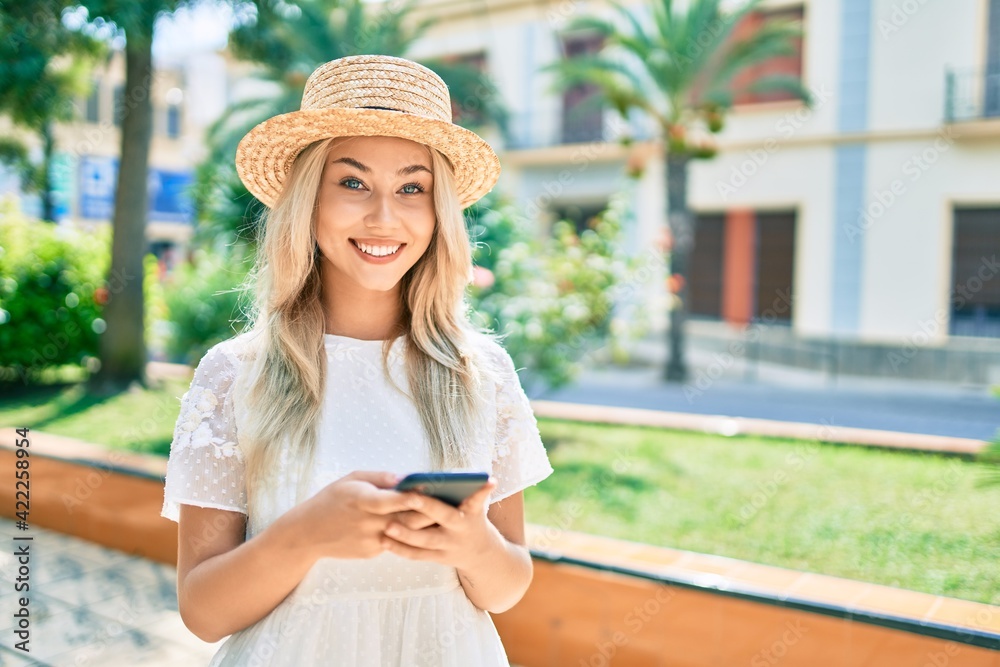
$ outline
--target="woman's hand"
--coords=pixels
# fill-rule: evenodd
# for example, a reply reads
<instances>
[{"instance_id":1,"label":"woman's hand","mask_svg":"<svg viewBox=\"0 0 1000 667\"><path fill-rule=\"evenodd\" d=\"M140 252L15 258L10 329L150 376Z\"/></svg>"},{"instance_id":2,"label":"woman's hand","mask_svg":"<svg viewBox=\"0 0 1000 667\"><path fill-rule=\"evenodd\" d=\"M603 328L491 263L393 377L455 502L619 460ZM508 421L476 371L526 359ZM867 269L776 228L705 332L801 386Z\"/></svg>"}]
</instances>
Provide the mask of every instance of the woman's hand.
<instances>
[{"instance_id":1,"label":"woman's hand","mask_svg":"<svg viewBox=\"0 0 1000 667\"><path fill-rule=\"evenodd\" d=\"M371 558L383 552L382 536L392 517L413 507L412 503L425 500L413 492L400 492L393 490L399 476L386 472L355 471L329 484L307 500L291 509L311 557L358 558Z\"/></svg>"},{"instance_id":2,"label":"woman's hand","mask_svg":"<svg viewBox=\"0 0 1000 667\"><path fill-rule=\"evenodd\" d=\"M496 488L496 481L492 476L483 487L469 497L457 508L437 499L427 496L418 496L419 506L394 516L387 524L382 542L383 548L402 557L436 562L453 566L460 570L468 568L479 561L483 555L503 544L504 538L496 528L487 518L487 506L491 492Z\"/></svg>"}]
</instances>

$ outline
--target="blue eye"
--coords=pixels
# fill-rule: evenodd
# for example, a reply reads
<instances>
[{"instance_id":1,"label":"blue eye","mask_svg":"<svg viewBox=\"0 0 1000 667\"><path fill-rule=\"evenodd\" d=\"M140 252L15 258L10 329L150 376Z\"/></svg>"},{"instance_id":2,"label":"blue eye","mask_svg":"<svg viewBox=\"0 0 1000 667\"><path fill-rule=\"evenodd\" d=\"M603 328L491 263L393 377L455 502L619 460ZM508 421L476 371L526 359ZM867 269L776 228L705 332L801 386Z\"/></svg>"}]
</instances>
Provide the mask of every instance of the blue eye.
<instances>
[{"instance_id":1,"label":"blue eye","mask_svg":"<svg viewBox=\"0 0 1000 667\"><path fill-rule=\"evenodd\" d=\"M424 188L420 184L416 183L411 183L404 186L404 188L413 187L417 188L417 192L410 192L406 194L418 194L424 192Z\"/></svg>"},{"instance_id":2,"label":"blue eye","mask_svg":"<svg viewBox=\"0 0 1000 667\"><path fill-rule=\"evenodd\" d=\"M353 188L346 185L348 182L352 182L361 183L358 179L351 177L342 180L341 183L343 185L349 189L356 189L358 188Z\"/></svg>"},{"instance_id":3,"label":"blue eye","mask_svg":"<svg viewBox=\"0 0 1000 667\"><path fill-rule=\"evenodd\" d=\"M363 185L359 179L352 177L348 177L341 180L340 184L349 189L355 190L359 190L363 188L349 186L348 183L357 183ZM412 187L417 189L413 191L404 192L404 194L414 195L422 193L426 190L418 183L411 183L403 186L403 189Z\"/></svg>"}]
</instances>

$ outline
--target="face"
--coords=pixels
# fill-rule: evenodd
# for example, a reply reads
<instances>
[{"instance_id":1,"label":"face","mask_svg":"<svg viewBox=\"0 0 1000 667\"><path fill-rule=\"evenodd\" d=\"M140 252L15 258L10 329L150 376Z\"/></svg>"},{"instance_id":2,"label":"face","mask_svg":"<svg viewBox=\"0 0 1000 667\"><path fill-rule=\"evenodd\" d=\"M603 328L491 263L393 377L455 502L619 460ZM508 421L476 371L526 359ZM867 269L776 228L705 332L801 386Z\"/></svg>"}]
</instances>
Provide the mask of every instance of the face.
<instances>
[{"instance_id":1,"label":"face","mask_svg":"<svg viewBox=\"0 0 1000 667\"><path fill-rule=\"evenodd\" d=\"M316 235L323 262L323 271L330 273L331 282L345 287L349 284L367 290L384 292L393 290L408 270L414 266L428 248L435 230L432 164L428 149L421 144L396 137L355 137L334 145L327 156L319 192Z\"/></svg>"}]
</instances>

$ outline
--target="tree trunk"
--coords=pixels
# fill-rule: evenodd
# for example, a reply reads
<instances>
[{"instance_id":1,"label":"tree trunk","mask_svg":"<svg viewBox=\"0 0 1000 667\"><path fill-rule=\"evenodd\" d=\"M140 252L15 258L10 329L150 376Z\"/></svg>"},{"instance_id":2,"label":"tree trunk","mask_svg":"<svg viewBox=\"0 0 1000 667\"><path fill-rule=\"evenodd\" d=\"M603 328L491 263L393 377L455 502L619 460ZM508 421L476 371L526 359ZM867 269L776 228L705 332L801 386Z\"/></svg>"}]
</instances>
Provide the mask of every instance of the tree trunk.
<instances>
[{"instance_id":1,"label":"tree trunk","mask_svg":"<svg viewBox=\"0 0 1000 667\"><path fill-rule=\"evenodd\" d=\"M689 374L685 357L686 339L684 331L687 313L687 281L689 258L694 245L694 219L687 205L687 188L689 155L668 153L666 159L667 218L672 238L669 267L671 275L675 278L670 283L676 290L671 299L668 335L668 358L663 378L670 382L685 382Z\"/></svg>"},{"instance_id":2,"label":"tree trunk","mask_svg":"<svg viewBox=\"0 0 1000 667\"><path fill-rule=\"evenodd\" d=\"M148 205L147 178L152 125L152 109L150 97L153 78L151 45L154 19L149 15L146 24L126 35L126 72L120 156L113 220L113 236L111 266L107 282L109 299L102 314L107 326L101 337L101 369L91 383L91 388L95 393L106 394L124 389L134 382L146 387L145 367L147 362L144 335L143 262L146 247L145 231Z\"/></svg>"},{"instance_id":3,"label":"tree trunk","mask_svg":"<svg viewBox=\"0 0 1000 667\"><path fill-rule=\"evenodd\" d=\"M45 121L41 128L41 134L43 146L42 183L41 197L42 201L42 219L46 221L55 222L55 208L53 198L52 168L54 149L54 141L52 121Z\"/></svg>"}]
</instances>

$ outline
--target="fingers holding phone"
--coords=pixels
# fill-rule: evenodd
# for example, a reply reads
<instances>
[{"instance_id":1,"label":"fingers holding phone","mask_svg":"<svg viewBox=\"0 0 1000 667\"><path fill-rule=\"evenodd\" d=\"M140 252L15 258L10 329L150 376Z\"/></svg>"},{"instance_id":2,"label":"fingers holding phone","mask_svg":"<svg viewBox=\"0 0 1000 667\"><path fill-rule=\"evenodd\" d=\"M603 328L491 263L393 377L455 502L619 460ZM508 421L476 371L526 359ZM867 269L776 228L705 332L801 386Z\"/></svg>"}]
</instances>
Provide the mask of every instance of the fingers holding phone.
<instances>
[{"instance_id":1,"label":"fingers holding phone","mask_svg":"<svg viewBox=\"0 0 1000 667\"><path fill-rule=\"evenodd\" d=\"M410 510L415 501L424 501L418 494L395 491L398 475L387 472L355 471L331 483L290 511L290 519L296 523L296 531L308 536L308 542L315 557L356 558L371 558L384 551L381 541L386 527L394 514Z\"/></svg>"},{"instance_id":2,"label":"fingers holding phone","mask_svg":"<svg viewBox=\"0 0 1000 667\"><path fill-rule=\"evenodd\" d=\"M470 478L455 478L444 482L444 477L438 477L434 486L425 477L417 480L424 493L431 491L447 499L426 495L420 507L412 510L426 518L422 521L408 515L404 521L392 519L386 529L382 547L398 555L415 560L428 560L450 565L460 569L472 563L502 537L494 526L488 521L485 510L490 495L497 482L482 472L469 488ZM421 528L414 528L425 521L434 523ZM452 485L450 494L441 487ZM475 473L450 473L454 475L469 475ZM403 486L412 486L412 481Z\"/></svg>"}]
</instances>

